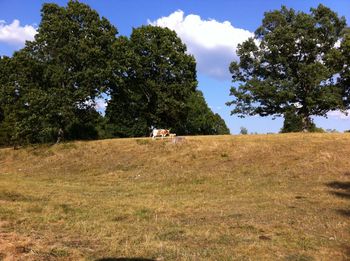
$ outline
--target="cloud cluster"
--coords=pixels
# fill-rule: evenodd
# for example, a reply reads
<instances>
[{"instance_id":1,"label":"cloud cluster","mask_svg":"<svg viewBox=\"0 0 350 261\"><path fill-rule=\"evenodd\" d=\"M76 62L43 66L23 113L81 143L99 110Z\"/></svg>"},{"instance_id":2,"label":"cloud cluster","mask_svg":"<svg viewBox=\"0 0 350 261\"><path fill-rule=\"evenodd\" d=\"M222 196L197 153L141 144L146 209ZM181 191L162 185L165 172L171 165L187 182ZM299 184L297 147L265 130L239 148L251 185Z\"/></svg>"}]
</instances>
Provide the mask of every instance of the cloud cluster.
<instances>
[{"instance_id":1,"label":"cloud cluster","mask_svg":"<svg viewBox=\"0 0 350 261\"><path fill-rule=\"evenodd\" d=\"M148 21L149 24L162 27L166 27L175 31L185 44L187 45L188 53L193 54L196 59L198 72L219 79L226 80L230 79L230 75L228 69L230 62L238 59L236 52L237 45L242 42L253 36L253 33L247 30L236 28L228 21L220 22L213 19L207 20L203 20L200 16L192 14L185 16L183 11L178 10L166 17L162 17L154 21Z\"/></svg>"},{"instance_id":2,"label":"cloud cluster","mask_svg":"<svg viewBox=\"0 0 350 261\"><path fill-rule=\"evenodd\" d=\"M328 116L329 117L337 119L346 120L350 120L350 110L347 110L348 115L345 114L340 111L336 110L337 111L332 111L327 114Z\"/></svg>"},{"instance_id":3,"label":"cloud cluster","mask_svg":"<svg viewBox=\"0 0 350 261\"><path fill-rule=\"evenodd\" d=\"M9 44L16 45L20 46L24 44L26 40L33 40L35 35L37 32L35 28L33 26L29 25L21 26L19 20L15 19L11 24L7 24L4 20L0 20L0 42L4 42Z\"/></svg>"}]
</instances>

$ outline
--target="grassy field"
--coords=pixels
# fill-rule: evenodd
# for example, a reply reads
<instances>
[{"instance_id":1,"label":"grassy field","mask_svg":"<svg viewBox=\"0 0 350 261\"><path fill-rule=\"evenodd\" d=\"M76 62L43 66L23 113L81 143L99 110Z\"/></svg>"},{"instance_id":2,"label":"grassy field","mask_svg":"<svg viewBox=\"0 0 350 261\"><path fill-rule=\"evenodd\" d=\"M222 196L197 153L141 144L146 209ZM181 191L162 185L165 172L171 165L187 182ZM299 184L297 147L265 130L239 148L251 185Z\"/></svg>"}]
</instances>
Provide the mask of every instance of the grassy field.
<instances>
[{"instance_id":1,"label":"grassy field","mask_svg":"<svg viewBox=\"0 0 350 261\"><path fill-rule=\"evenodd\" d=\"M169 140L133 139L120 139L86 142L63 143L59 145L31 147L19 149L0 149L0 260L213 260L350 260L350 134L281 134L271 135L187 137L176 145Z\"/></svg>"}]
</instances>

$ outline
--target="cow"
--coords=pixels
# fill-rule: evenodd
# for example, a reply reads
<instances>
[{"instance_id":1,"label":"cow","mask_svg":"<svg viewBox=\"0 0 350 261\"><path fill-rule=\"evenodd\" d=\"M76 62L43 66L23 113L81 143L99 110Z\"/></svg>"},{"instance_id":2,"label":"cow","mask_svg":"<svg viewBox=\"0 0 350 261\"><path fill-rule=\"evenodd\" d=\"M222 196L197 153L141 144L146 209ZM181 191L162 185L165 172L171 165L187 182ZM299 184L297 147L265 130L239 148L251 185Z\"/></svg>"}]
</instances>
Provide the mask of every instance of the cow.
<instances>
[{"instance_id":1,"label":"cow","mask_svg":"<svg viewBox=\"0 0 350 261\"><path fill-rule=\"evenodd\" d=\"M150 135L152 138L153 139L157 138L155 137L160 137L164 138L165 136L170 135L170 130L166 129L154 129Z\"/></svg>"}]
</instances>

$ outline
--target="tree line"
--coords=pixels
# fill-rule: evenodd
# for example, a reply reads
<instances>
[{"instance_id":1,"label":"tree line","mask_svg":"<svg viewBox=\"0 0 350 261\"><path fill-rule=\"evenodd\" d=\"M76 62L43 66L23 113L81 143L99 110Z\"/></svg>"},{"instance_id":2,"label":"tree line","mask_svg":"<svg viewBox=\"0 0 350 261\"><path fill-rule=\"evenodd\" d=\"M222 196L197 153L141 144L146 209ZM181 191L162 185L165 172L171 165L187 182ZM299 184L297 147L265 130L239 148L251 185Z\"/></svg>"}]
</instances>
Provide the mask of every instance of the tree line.
<instances>
[{"instance_id":1,"label":"tree line","mask_svg":"<svg viewBox=\"0 0 350 261\"><path fill-rule=\"evenodd\" d=\"M123 137L148 136L152 128L169 128L179 134L228 134L229 130L221 117L209 108L201 92L197 88L195 57L186 53L186 47L173 30L152 26L144 26L133 29L131 37L117 36L118 31L109 21L87 5L76 1L69 1L66 7L62 7L51 3L42 5L41 19L34 41L26 41L25 47L14 53L12 57L0 56L0 145L55 142L61 134L66 140ZM105 116L96 111L96 99L109 96Z\"/></svg>"},{"instance_id":2,"label":"tree line","mask_svg":"<svg viewBox=\"0 0 350 261\"><path fill-rule=\"evenodd\" d=\"M169 128L179 134L228 134L229 130L221 117L209 108L201 92L197 88L195 57L186 53L186 47L176 33L166 28L151 26L143 26L133 29L131 37L117 36L118 31L110 22L88 6L77 1L69 1L65 8L54 4L44 4L41 11L42 19L34 40L26 42L25 47L14 53L12 57L0 57L0 145L52 142L61 136L68 140L122 137L148 136L152 128ZM233 107L232 113L241 117L256 115L262 116L285 117L282 132L301 131L318 131L311 116L327 116L328 111L337 110L345 112L350 109L350 32L345 19L322 4L306 13L282 6L280 10L265 12L261 25L255 32L253 37L238 45L237 54L240 61L233 61L229 67L234 85L229 92L233 99L226 104ZM109 97L104 116L96 111L96 98Z\"/></svg>"}]
</instances>

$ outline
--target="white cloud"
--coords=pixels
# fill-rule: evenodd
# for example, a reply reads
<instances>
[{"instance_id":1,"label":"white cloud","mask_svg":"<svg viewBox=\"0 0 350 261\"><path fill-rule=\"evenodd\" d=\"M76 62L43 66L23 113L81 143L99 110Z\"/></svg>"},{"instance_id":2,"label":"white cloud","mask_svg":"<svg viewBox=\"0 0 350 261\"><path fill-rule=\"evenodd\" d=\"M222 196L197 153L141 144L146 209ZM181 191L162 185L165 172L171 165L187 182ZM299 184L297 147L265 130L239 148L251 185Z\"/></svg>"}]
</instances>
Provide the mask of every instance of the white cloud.
<instances>
[{"instance_id":1,"label":"white cloud","mask_svg":"<svg viewBox=\"0 0 350 261\"><path fill-rule=\"evenodd\" d=\"M350 120L350 110L347 110L348 115L347 115L342 112L338 110L336 111L332 111L327 114L328 116L329 117L337 119L346 120Z\"/></svg>"},{"instance_id":2,"label":"white cloud","mask_svg":"<svg viewBox=\"0 0 350 261\"><path fill-rule=\"evenodd\" d=\"M247 30L236 28L228 21L220 22L213 19L203 20L200 16L192 14L185 16L183 11L179 10L169 15L169 16L160 18L155 21L148 21L149 24L162 27L167 27L175 31L182 40L187 46L189 53L194 55L196 59L198 72L220 79L229 80L230 76L228 69L230 63L234 60L238 60L236 53L237 45L242 42L253 36L253 33Z\"/></svg>"},{"instance_id":3,"label":"white cloud","mask_svg":"<svg viewBox=\"0 0 350 261\"><path fill-rule=\"evenodd\" d=\"M11 24L7 24L5 20L0 20L0 42L4 42L9 44L22 45L24 44L26 40L33 40L34 36L37 32L35 28L33 26L29 25L21 26L19 20L15 19Z\"/></svg>"}]
</instances>

